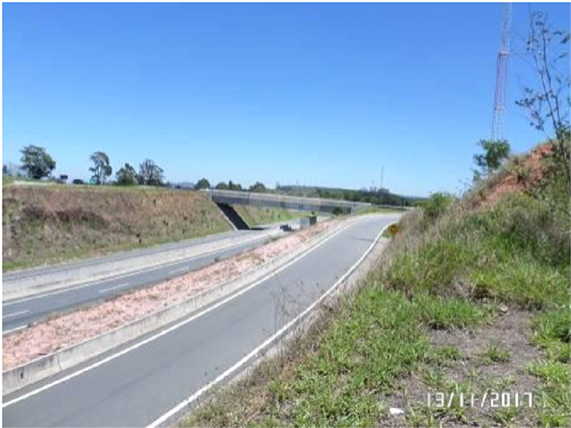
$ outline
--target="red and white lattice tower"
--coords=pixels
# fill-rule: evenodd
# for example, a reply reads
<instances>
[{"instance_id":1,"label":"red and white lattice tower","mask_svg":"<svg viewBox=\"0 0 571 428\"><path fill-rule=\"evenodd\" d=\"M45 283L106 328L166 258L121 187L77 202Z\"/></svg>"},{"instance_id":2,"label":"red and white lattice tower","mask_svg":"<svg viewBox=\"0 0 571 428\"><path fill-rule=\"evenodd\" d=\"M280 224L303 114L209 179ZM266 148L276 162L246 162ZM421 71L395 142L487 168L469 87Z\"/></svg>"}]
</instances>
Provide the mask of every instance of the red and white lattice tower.
<instances>
[{"instance_id":1,"label":"red and white lattice tower","mask_svg":"<svg viewBox=\"0 0 571 428\"><path fill-rule=\"evenodd\" d=\"M501 25L501 36L500 47L497 58L496 86L495 90L492 129L492 140L504 140L504 118L505 108L507 71L508 59L510 48L510 30L511 26L512 6L510 2L503 5L503 13Z\"/></svg>"}]
</instances>

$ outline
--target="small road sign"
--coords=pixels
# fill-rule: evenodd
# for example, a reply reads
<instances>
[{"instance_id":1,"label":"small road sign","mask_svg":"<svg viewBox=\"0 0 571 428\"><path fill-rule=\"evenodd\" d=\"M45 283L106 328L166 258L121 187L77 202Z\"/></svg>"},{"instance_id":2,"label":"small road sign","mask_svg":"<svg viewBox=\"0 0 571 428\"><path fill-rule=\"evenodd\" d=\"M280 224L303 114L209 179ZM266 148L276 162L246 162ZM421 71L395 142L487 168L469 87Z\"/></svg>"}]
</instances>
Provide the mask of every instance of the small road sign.
<instances>
[{"instance_id":1,"label":"small road sign","mask_svg":"<svg viewBox=\"0 0 571 428\"><path fill-rule=\"evenodd\" d=\"M398 227L397 224L391 224L393 225L389 226L389 232L394 236L396 235L398 231Z\"/></svg>"}]
</instances>

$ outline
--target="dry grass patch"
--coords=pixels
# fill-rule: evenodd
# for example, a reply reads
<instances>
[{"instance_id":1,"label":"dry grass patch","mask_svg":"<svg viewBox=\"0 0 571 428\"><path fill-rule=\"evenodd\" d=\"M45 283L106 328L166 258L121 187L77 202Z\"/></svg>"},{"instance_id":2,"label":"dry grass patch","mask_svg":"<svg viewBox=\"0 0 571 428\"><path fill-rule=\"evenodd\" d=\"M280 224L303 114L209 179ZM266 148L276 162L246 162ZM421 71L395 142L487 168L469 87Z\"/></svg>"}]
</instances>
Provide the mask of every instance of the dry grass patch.
<instances>
[{"instance_id":1,"label":"dry grass patch","mask_svg":"<svg viewBox=\"0 0 571 428\"><path fill-rule=\"evenodd\" d=\"M7 270L63 261L76 258L103 255L112 252L198 237L224 231L231 230L216 205L200 192L186 192L161 189L135 189L113 188L109 191L108 186L54 186L4 186L3 191L3 269Z\"/></svg>"}]
</instances>

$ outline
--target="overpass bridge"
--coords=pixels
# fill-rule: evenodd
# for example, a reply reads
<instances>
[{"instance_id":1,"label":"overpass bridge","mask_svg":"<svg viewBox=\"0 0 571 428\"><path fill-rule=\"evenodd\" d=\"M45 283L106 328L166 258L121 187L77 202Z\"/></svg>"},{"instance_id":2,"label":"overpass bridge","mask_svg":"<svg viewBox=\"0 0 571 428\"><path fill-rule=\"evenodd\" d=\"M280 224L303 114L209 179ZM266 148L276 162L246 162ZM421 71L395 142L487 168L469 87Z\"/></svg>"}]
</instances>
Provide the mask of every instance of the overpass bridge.
<instances>
[{"instance_id":1,"label":"overpass bridge","mask_svg":"<svg viewBox=\"0 0 571 428\"><path fill-rule=\"evenodd\" d=\"M290 210L309 211L313 211L317 213L331 213L339 211L346 214L353 213L365 208L372 207L370 203L355 202L342 200L295 196L279 194L263 193L211 189L203 191L208 193L213 201L218 204L229 205L233 205L237 204L261 207L282 208Z\"/></svg>"}]
</instances>

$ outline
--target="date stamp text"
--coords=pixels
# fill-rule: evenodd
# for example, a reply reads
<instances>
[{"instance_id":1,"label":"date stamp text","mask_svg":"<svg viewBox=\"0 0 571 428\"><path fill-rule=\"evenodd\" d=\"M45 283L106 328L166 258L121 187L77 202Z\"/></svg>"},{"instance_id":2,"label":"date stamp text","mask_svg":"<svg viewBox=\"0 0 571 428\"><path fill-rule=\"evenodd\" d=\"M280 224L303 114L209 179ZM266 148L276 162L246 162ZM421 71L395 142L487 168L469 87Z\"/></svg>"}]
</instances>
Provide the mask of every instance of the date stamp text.
<instances>
[{"instance_id":1,"label":"date stamp text","mask_svg":"<svg viewBox=\"0 0 571 428\"><path fill-rule=\"evenodd\" d=\"M525 407L534 407L534 398L533 393L529 392L520 393L518 392L497 392L487 391L482 394L455 392L444 393L442 392L428 393L427 398L428 406L439 408L464 407L498 408Z\"/></svg>"}]
</instances>

